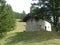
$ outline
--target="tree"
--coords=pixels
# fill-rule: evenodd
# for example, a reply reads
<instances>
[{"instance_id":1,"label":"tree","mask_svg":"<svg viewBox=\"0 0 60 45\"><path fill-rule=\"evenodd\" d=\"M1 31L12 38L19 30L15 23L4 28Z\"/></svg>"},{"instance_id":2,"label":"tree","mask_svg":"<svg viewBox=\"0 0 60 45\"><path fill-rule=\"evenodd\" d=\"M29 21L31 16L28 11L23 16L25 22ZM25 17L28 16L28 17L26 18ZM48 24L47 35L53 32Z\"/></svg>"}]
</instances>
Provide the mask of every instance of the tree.
<instances>
[{"instance_id":1,"label":"tree","mask_svg":"<svg viewBox=\"0 0 60 45\"><path fill-rule=\"evenodd\" d=\"M40 0L39 1L38 3L32 3L31 12L32 14L33 12L34 16L35 14L38 19L42 19L47 20L47 17L50 21L51 20L50 17L51 19L50 15L47 14L50 14L46 12L49 11L49 8L46 7L44 3L44 1ZM35 1L37 0L33 0Z\"/></svg>"},{"instance_id":2,"label":"tree","mask_svg":"<svg viewBox=\"0 0 60 45\"><path fill-rule=\"evenodd\" d=\"M4 9L5 3L7 1L3 0L0 0L0 11L1 13Z\"/></svg>"},{"instance_id":3,"label":"tree","mask_svg":"<svg viewBox=\"0 0 60 45\"><path fill-rule=\"evenodd\" d=\"M25 11L21 12L23 13L14 12L14 15L16 19L23 19L26 15Z\"/></svg>"},{"instance_id":4,"label":"tree","mask_svg":"<svg viewBox=\"0 0 60 45\"><path fill-rule=\"evenodd\" d=\"M14 17L17 19L21 19L21 13L15 12L14 13Z\"/></svg>"},{"instance_id":5,"label":"tree","mask_svg":"<svg viewBox=\"0 0 60 45\"><path fill-rule=\"evenodd\" d=\"M45 20L46 16L49 17L51 17L52 15L54 22L54 27L57 32L58 30L58 19L60 15L59 16L60 10L60 0L32 0L35 1L39 1L37 3L33 3L32 6L33 8L31 9L38 7L40 11L41 12L35 11L36 14L36 12L41 13L41 15ZM41 16L36 15L39 17ZM49 19L49 18L48 17L48 19Z\"/></svg>"},{"instance_id":6,"label":"tree","mask_svg":"<svg viewBox=\"0 0 60 45\"><path fill-rule=\"evenodd\" d=\"M51 6L49 6L51 9L53 16L52 14L54 21L54 28L57 32L58 30L58 24L59 20L58 22L59 18L60 14L59 15L60 11L60 0L53 0L49 2Z\"/></svg>"},{"instance_id":7,"label":"tree","mask_svg":"<svg viewBox=\"0 0 60 45\"><path fill-rule=\"evenodd\" d=\"M21 14L21 19L23 19L26 15L25 11L23 9L23 12Z\"/></svg>"},{"instance_id":8,"label":"tree","mask_svg":"<svg viewBox=\"0 0 60 45\"><path fill-rule=\"evenodd\" d=\"M7 4L5 7L3 14L4 12L6 17L5 20L6 18L6 22L7 24L6 25L8 29L7 28L8 31L13 29L15 25L15 22L14 13L10 5ZM3 16L3 18L4 18L4 17Z\"/></svg>"},{"instance_id":9,"label":"tree","mask_svg":"<svg viewBox=\"0 0 60 45\"><path fill-rule=\"evenodd\" d=\"M13 29L15 25L14 13L13 12L11 6L7 4L6 6L5 2L7 1L3 0L0 0L0 5L1 3L0 10L0 36L2 36L2 34L7 32L13 30Z\"/></svg>"}]
</instances>

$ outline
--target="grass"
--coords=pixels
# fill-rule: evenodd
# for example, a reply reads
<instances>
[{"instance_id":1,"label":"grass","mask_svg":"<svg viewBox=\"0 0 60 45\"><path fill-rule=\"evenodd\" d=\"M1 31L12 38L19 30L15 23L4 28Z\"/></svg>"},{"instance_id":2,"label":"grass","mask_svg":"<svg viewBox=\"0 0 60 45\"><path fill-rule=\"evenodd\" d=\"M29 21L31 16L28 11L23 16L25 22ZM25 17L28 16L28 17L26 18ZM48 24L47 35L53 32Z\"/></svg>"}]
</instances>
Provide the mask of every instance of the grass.
<instances>
[{"instance_id":1,"label":"grass","mask_svg":"<svg viewBox=\"0 0 60 45\"><path fill-rule=\"evenodd\" d=\"M28 32L24 32L25 30L26 23L22 22L18 22L17 20L16 25L16 27L14 31L11 31L7 33L7 36L0 40L0 44L1 43L0 45L56 45L60 45L60 33L58 32L52 32L42 31Z\"/></svg>"}]
</instances>

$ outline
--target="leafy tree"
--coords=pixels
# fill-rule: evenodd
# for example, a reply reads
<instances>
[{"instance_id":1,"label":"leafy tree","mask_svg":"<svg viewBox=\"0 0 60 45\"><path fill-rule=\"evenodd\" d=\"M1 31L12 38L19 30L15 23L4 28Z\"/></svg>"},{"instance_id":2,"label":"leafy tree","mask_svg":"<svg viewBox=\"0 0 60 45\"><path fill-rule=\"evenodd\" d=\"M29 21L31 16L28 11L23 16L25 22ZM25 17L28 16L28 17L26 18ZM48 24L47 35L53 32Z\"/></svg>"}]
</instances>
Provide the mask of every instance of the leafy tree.
<instances>
[{"instance_id":1,"label":"leafy tree","mask_svg":"<svg viewBox=\"0 0 60 45\"><path fill-rule=\"evenodd\" d=\"M23 19L26 15L25 11L24 10L21 14L21 19Z\"/></svg>"},{"instance_id":2,"label":"leafy tree","mask_svg":"<svg viewBox=\"0 0 60 45\"><path fill-rule=\"evenodd\" d=\"M0 5L1 3L0 10L0 36L2 36L2 34L7 32L11 30L13 30L13 29L15 25L14 13L13 12L11 6L7 4L6 6L5 2L7 1L3 0L0 0Z\"/></svg>"},{"instance_id":3,"label":"leafy tree","mask_svg":"<svg viewBox=\"0 0 60 45\"><path fill-rule=\"evenodd\" d=\"M59 13L60 13L60 0L33 0L33 1L38 1L37 3L34 3L32 4L32 9L31 9L31 12L34 12L34 15L36 13L37 16L38 16L38 18L42 17L42 18L46 19L46 18L49 19L49 17L53 17L53 21L54 21L54 27L56 31L58 31L58 19L60 15ZM38 8L38 9L34 9L34 8ZM36 11L33 11L33 10L36 10ZM39 13L37 14L37 13ZM38 14L40 14L38 15ZM40 15L40 16L39 15ZM48 18L47 17L48 17Z\"/></svg>"},{"instance_id":4,"label":"leafy tree","mask_svg":"<svg viewBox=\"0 0 60 45\"><path fill-rule=\"evenodd\" d=\"M49 1L50 5L49 8L50 6L51 10L54 22L54 28L57 32L58 30L58 25L60 13L60 0L51 0L53 1Z\"/></svg>"},{"instance_id":5,"label":"leafy tree","mask_svg":"<svg viewBox=\"0 0 60 45\"><path fill-rule=\"evenodd\" d=\"M38 3L32 3L31 12L31 13L37 17L39 19L43 19L49 21L51 21L50 17L51 19L51 16L47 14L50 14L46 12L50 10L47 8L42 0L39 0ZM37 0L33 0L35 1Z\"/></svg>"},{"instance_id":6,"label":"leafy tree","mask_svg":"<svg viewBox=\"0 0 60 45\"><path fill-rule=\"evenodd\" d=\"M21 19L21 14L17 12L14 12L14 15L16 19Z\"/></svg>"},{"instance_id":7,"label":"leafy tree","mask_svg":"<svg viewBox=\"0 0 60 45\"><path fill-rule=\"evenodd\" d=\"M25 11L21 12L23 13L14 12L16 20L17 19L23 19L26 15Z\"/></svg>"},{"instance_id":8,"label":"leafy tree","mask_svg":"<svg viewBox=\"0 0 60 45\"><path fill-rule=\"evenodd\" d=\"M6 1L4 0L0 0L0 12L2 12L4 8L5 4Z\"/></svg>"}]
</instances>

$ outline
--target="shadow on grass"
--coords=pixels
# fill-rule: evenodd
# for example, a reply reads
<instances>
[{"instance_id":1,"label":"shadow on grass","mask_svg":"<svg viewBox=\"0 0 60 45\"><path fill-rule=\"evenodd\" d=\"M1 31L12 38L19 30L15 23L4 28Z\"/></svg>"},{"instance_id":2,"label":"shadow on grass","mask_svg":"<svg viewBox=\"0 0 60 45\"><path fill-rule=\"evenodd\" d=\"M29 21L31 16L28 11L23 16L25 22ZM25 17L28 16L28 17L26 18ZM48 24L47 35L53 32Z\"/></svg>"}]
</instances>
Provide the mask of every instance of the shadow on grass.
<instances>
[{"instance_id":1,"label":"shadow on grass","mask_svg":"<svg viewBox=\"0 0 60 45\"><path fill-rule=\"evenodd\" d=\"M14 33L17 35L10 37L9 36L6 40L5 39L6 43L5 45L15 45L17 43L22 42L26 43L30 43L33 42L31 43L38 42L47 41L51 39L59 39L60 37L60 33L58 32L48 32L44 31L46 32L42 31L38 31L40 32L18 32Z\"/></svg>"}]
</instances>

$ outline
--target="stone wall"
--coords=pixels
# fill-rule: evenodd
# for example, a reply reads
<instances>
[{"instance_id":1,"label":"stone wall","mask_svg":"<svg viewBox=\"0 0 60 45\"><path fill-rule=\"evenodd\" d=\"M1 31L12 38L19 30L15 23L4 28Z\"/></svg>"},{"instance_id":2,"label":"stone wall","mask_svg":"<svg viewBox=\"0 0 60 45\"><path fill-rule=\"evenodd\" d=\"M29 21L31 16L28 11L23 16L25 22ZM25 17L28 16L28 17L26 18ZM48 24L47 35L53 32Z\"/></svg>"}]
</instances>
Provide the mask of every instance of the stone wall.
<instances>
[{"instance_id":1,"label":"stone wall","mask_svg":"<svg viewBox=\"0 0 60 45\"><path fill-rule=\"evenodd\" d=\"M33 19L31 19L27 21L26 24L26 31L33 31L40 30L38 24L36 23L38 22Z\"/></svg>"}]
</instances>

